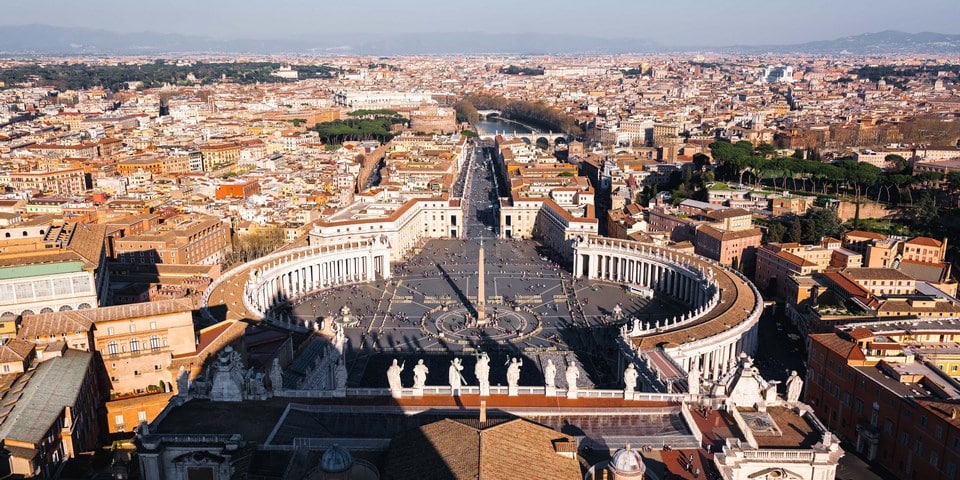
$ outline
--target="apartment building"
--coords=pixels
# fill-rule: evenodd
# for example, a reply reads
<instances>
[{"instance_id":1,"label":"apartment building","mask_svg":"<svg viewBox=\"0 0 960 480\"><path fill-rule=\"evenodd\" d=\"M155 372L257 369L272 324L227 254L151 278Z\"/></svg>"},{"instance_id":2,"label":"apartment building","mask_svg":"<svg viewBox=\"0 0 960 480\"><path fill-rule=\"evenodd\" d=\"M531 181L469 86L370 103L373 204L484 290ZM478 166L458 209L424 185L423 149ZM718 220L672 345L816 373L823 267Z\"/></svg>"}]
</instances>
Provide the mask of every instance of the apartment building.
<instances>
[{"instance_id":1,"label":"apartment building","mask_svg":"<svg viewBox=\"0 0 960 480\"><path fill-rule=\"evenodd\" d=\"M884 329L859 327L844 331L810 335L805 402L813 406L816 413L834 431L868 459L900 478L956 478L960 457L960 385L936 365L938 360L918 353L912 345L898 343L904 337L883 332L898 329L896 325ZM909 334L914 330L922 337L944 338L942 345L947 348L960 338L953 338L958 326L931 325L917 328L905 323L899 329Z\"/></svg>"},{"instance_id":2,"label":"apartment building","mask_svg":"<svg viewBox=\"0 0 960 480\"><path fill-rule=\"evenodd\" d=\"M152 264L156 263L179 264L210 265L218 263L230 246L229 226L218 218L205 215L178 215L144 232L114 239L113 244L114 254L118 262L128 263Z\"/></svg>"},{"instance_id":3,"label":"apartment building","mask_svg":"<svg viewBox=\"0 0 960 480\"><path fill-rule=\"evenodd\" d=\"M67 169L44 172L16 172L10 173L10 185L16 190L26 192L38 192L60 196L71 196L81 194L86 191L86 178L83 169Z\"/></svg>"}]
</instances>

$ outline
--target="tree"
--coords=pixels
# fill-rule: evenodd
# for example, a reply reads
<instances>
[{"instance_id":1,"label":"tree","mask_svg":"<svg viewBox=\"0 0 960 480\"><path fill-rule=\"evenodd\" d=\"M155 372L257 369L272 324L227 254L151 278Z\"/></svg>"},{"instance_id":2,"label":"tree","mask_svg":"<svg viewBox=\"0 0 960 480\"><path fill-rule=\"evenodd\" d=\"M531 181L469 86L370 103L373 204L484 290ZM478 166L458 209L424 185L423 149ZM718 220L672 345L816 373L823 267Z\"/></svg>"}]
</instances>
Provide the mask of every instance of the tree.
<instances>
[{"instance_id":1,"label":"tree","mask_svg":"<svg viewBox=\"0 0 960 480\"><path fill-rule=\"evenodd\" d=\"M907 160L903 157L899 155L895 154L889 154L884 157L886 162L891 165L890 170L894 172L902 172L906 168L908 164Z\"/></svg>"},{"instance_id":2,"label":"tree","mask_svg":"<svg viewBox=\"0 0 960 480\"><path fill-rule=\"evenodd\" d=\"M475 125L479 120L479 114L475 106L469 100L462 100L453 105L459 121L466 121L473 125Z\"/></svg>"},{"instance_id":3,"label":"tree","mask_svg":"<svg viewBox=\"0 0 960 480\"><path fill-rule=\"evenodd\" d=\"M926 187L928 187L939 182L943 180L944 176L941 172L931 171L925 171L917 175L917 179Z\"/></svg>"},{"instance_id":4,"label":"tree","mask_svg":"<svg viewBox=\"0 0 960 480\"><path fill-rule=\"evenodd\" d=\"M755 152L759 155L764 158L770 158L776 153L776 149L773 145L766 143L761 143L756 146Z\"/></svg>"},{"instance_id":5,"label":"tree","mask_svg":"<svg viewBox=\"0 0 960 480\"><path fill-rule=\"evenodd\" d=\"M795 149L794 153L792 154L792 158L803 160L804 158L804 153L803 149Z\"/></svg>"},{"instance_id":6,"label":"tree","mask_svg":"<svg viewBox=\"0 0 960 480\"><path fill-rule=\"evenodd\" d=\"M946 174L946 179L948 187L952 193L960 192L960 171L951 171Z\"/></svg>"},{"instance_id":7,"label":"tree","mask_svg":"<svg viewBox=\"0 0 960 480\"><path fill-rule=\"evenodd\" d=\"M783 238L787 231L786 227L782 223L774 221L776 222L771 223L767 230L767 234L766 243L778 243L783 241Z\"/></svg>"},{"instance_id":8,"label":"tree","mask_svg":"<svg viewBox=\"0 0 960 480\"><path fill-rule=\"evenodd\" d=\"M925 231L929 231L938 223L939 219L938 209L935 198L931 195L929 191L924 190L918 202L914 211L914 218L917 226Z\"/></svg>"},{"instance_id":9,"label":"tree","mask_svg":"<svg viewBox=\"0 0 960 480\"><path fill-rule=\"evenodd\" d=\"M802 230L801 223L799 217L795 216L792 221L789 229L787 230L786 241L790 243L799 243L802 239Z\"/></svg>"},{"instance_id":10,"label":"tree","mask_svg":"<svg viewBox=\"0 0 960 480\"><path fill-rule=\"evenodd\" d=\"M692 159L694 165L699 172L706 166L710 164L710 160L709 156L699 152L694 154Z\"/></svg>"},{"instance_id":11,"label":"tree","mask_svg":"<svg viewBox=\"0 0 960 480\"><path fill-rule=\"evenodd\" d=\"M834 210L826 208L812 207L808 212L803 224L803 239L807 242L818 242L824 237L830 237L839 238L843 230L842 225L837 214Z\"/></svg>"}]
</instances>

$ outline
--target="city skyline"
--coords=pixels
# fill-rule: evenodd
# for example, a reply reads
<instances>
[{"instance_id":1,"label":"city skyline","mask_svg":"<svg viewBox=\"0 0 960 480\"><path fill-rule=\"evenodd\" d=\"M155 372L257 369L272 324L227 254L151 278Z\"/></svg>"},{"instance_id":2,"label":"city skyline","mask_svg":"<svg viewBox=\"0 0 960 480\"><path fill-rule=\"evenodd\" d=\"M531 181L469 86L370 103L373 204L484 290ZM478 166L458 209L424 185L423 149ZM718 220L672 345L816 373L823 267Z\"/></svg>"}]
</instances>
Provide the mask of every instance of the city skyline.
<instances>
[{"instance_id":1,"label":"city skyline","mask_svg":"<svg viewBox=\"0 0 960 480\"><path fill-rule=\"evenodd\" d=\"M948 0L921 0L908 4L885 0L875 1L855 0L839 4L814 0L798 8L791 4L743 0L721 3L684 0L665 5L604 0L589 7L535 1L513 4L504 0L494 0L472 9L456 4L422 0L400 4L377 0L366 0L349 4L325 5L296 0L271 3L269 9L259 4L239 4L215 0L207 2L188 2L181 0L139 5L133 10L114 0L95 0L81 4L56 0L7 4L2 26L41 24L69 27L85 27L125 33L151 32L201 36L227 40L244 39L270 40L297 39L344 34L475 33L494 34L549 33L606 38L645 39L662 45L715 47L745 45L783 45L833 39L870 32L888 31L956 33L955 19L956 5Z\"/></svg>"}]
</instances>

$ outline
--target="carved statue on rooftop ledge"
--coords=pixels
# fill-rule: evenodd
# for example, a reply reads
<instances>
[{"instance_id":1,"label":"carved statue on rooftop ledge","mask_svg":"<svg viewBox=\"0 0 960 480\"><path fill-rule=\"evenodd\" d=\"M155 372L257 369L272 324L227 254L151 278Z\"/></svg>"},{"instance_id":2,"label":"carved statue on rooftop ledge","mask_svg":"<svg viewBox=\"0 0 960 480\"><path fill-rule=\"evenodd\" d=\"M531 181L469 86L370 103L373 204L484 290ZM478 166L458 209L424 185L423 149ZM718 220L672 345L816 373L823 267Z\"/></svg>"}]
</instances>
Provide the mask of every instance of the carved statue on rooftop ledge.
<instances>
[{"instance_id":1,"label":"carved statue on rooftop ledge","mask_svg":"<svg viewBox=\"0 0 960 480\"><path fill-rule=\"evenodd\" d=\"M794 369L786 382L787 388L787 402L798 402L799 400L803 385L803 381Z\"/></svg>"}]
</instances>

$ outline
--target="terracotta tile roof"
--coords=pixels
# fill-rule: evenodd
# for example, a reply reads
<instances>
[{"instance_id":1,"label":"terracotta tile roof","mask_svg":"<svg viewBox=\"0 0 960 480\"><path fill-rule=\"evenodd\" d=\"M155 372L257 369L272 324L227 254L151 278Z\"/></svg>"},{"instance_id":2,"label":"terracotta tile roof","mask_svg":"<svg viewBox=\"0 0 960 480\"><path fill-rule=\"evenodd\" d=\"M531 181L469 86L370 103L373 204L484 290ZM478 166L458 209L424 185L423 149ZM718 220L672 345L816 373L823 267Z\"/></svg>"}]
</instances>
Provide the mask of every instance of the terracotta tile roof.
<instances>
[{"instance_id":1,"label":"terracotta tile roof","mask_svg":"<svg viewBox=\"0 0 960 480\"><path fill-rule=\"evenodd\" d=\"M777 252L777 256L781 257L786 260L795 265L800 266L815 266L816 264L794 254L784 250L780 250L782 251Z\"/></svg>"},{"instance_id":2,"label":"terracotta tile roof","mask_svg":"<svg viewBox=\"0 0 960 480\"><path fill-rule=\"evenodd\" d=\"M853 342L841 337L835 333L826 333L822 334L809 334L810 341L822 345L829 350L835 352L843 358L859 360L866 359L863 353Z\"/></svg>"},{"instance_id":3,"label":"terracotta tile roof","mask_svg":"<svg viewBox=\"0 0 960 480\"><path fill-rule=\"evenodd\" d=\"M114 306L23 316L20 330L18 336L27 340L41 336L68 334L90 331L94 323L123 319L153 316L179 312L190 312L194 309L189 299L171 299L152 302L148 302Z\"/></svg>"},{"instance_id":4,"label":"terracotta tile roof","mask_svg":"<svg viewBox=\"0 0 960 480\"><path fill-rule=\"evenodd\" d=\"M916 237L904 242L907 244L917 245L940 248L943 242L927 237Z\"/></svg>"},{"instance_id":5,"label":"terracotta tile roof","mask_svg":"<svg viewBox=\"0 0 960 480\"><path fill-rule=\"evenodd\" d=\"M845 277L855 280L891 280L908 281L913 279L909 276L897 270L890 268L846 268L842 273Z\"/></svg>"},{"instance_id":6,"label":"terracotta tile roof","mask_svg":"<svg viewBox=\"0 0 960 480\"><path fill-rule=\"evenodd\" d=\"M849 335L855 340L857 340L874 337L875 335L872 331L866 328L856 328L849 332Z\"/></svg>"},{"instance_id":7,"label":"terracotta tile roof","mask_svg":"<svg viewBox=\"0 0 960 480\"><path fill-rule=\"evenodd\" d=\"M581 475L578 460L556 454L555 443L575 442L574 438L520 418L502 422L497 421L468 425L449 418L399 434L392 440L387 458L384 477L395 480L436 478L453 479L500 479L513 478L536 479L580 479Z\"/></svg>"},{"instance_id":8,"label":"terracotta tile roof","mask_svg":"<svg viewBox=\"0 0 960 480\"><path fill-rule=\"evenodd\" d=\"M882 240L887 238L887 236L879 233L865 231L853 230L845 234L845 237L849 238L851 237L871 239Z\"/></svg>"},{"instance_id":9,"label":"terracotta tile roof","mask_svg":"<svg viewBox=\"0 0 960 480\"><path fill-rule=\"evenodd\" d=\"M34 347L34 343L19 339L12 339L0 346L0 363L21 362L29 356Z\"/></svg>"},{"instance_id":10,"label":"terracotta tile roof","mask_svg":"<svg viewBox=\"0 0 960 480\"><path fill-rule=\"evenodd\" d=\"M703 225L697 230L711 237L723 241L727 241L746 238L755 237L759 238L762 237L762 231L758 228L753 228L731 231L718 229L709 225Z\"/></svg>"},{"instance_id":11,"label":"terracotta tile roof","mask_svg":"<svg viewBox=\"0 0 960 480\"><path fill-rule=\"evenodd\" d=\"M870 293L852 279L849 277L839 272L826 272L822 275L839 288L851 296L860 297L864 299L869 299Z\"/></svg>"},{"instance_id":12,"label":"terracotta tile roof","mask_svg":"<svg viewBox=\"0 0 960 480\"><path fill-rule=\"evenodd\" d=\"M952 400L922 399L918 398L912 400L918 405L924 409L939 417L945 422L953 426L955 429L960 428L960 401L956 400ZM955 410L959 415L954 415Z\"/></svg>"}]
</instances>

